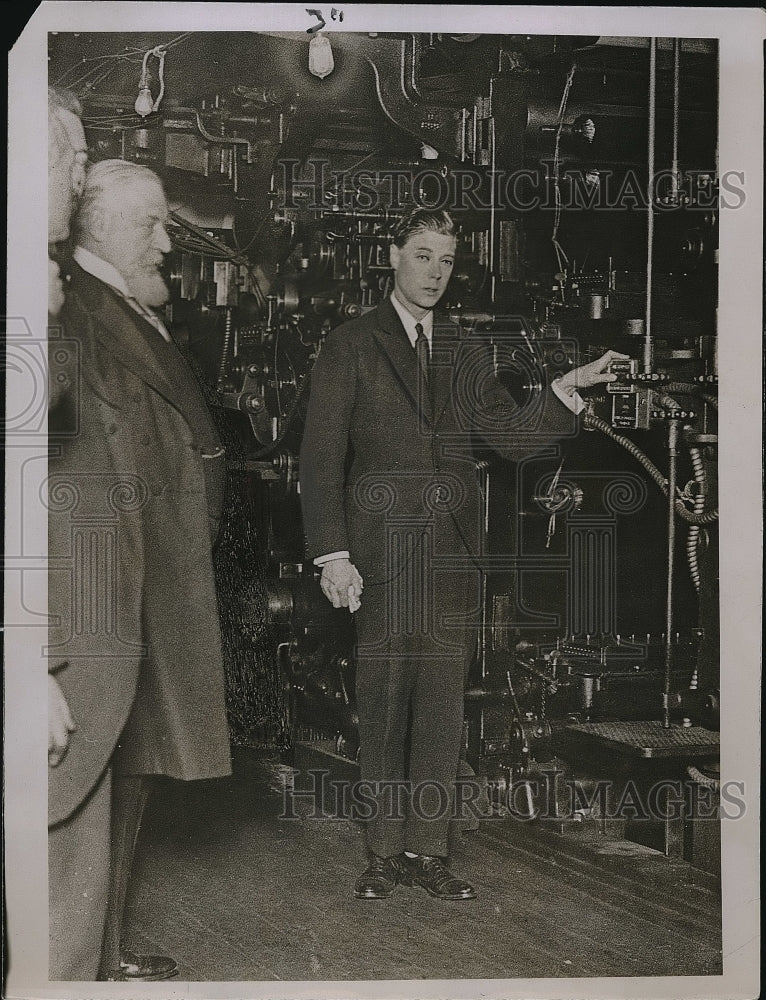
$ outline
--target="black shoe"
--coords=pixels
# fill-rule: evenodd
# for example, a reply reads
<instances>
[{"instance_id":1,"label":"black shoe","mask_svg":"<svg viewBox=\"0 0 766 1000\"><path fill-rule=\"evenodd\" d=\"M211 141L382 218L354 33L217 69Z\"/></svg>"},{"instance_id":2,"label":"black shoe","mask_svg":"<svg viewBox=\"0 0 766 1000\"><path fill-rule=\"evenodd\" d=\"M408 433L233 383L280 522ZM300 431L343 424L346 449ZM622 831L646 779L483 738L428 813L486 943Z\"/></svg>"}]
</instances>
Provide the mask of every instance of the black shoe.
<instances>
[{"instance_id":1,"label":"black shoe","mask_svg":"<svg viewBox=\"0 0 766 1000\"><path fill-rule=\"evenodd\" d=\"M476 898L476 892L470 884L452 874L440 857L418 855L414 858L405 857L406 870L399 880L404 884L422 886L433 897L444 900L466 900Z\"/></svg>"},{"instance_id":2,"label":"black shoe","mask_svg":"<svg viewBox=\"0 0 766 1000\"><path fill-rule=\"evenodd\" d=\"M155 955L139 955L126 951L121 953L119 968L110 974L107 981L120 982L150 982L166 980L178 974L177 963L170 957Z\"/></svg>"},{"instance_id":3,"label":"black shoe","mask_svg":"<svg viewBox=\"0 0 766 1000\"><path fill-rule=\"evenodd\" d=\"M356 881L354 889L354 897L361 899L376 899L389 897L400 880L402 875L402 867L399 857L383 858L373 854L367 867Z\"/></svg>"}]
</instances>

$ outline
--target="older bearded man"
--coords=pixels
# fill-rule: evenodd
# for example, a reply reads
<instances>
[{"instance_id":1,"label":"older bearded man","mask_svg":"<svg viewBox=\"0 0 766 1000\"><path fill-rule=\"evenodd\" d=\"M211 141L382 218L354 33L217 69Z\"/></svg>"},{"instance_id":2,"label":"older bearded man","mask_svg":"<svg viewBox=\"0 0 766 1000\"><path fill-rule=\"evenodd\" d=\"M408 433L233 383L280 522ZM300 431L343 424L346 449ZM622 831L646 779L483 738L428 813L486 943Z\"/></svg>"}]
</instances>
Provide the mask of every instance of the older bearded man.
<instances>
[{"instance_id":1,"label":"older bearded man","mask_svg":"<svg viewBox=\"0 0 766 1000\"><path fill-rule=\"evenodd\" d=\"M68 337L76 337L87 410L80 415L91 466L83 484L93 515L109 520L116 552L113 620L105 655L80 664L100 694L75 734L95 748L91 755L110 775L112 783L111 885L100 976L112 979L162 979L175 972L175 962L120 962L120 927L135 843L152 776L161 775L185 780L217 777L231 773L225 706L222 655L212 560L225 483L224 453L194 376L155 309L166 302L169 294L159 267L171 246L165 227L168 211L160 179L148 168L120 160L105 160L89 169L74 227L74 261L63 319Z\"/></svg>"}]
</instances>

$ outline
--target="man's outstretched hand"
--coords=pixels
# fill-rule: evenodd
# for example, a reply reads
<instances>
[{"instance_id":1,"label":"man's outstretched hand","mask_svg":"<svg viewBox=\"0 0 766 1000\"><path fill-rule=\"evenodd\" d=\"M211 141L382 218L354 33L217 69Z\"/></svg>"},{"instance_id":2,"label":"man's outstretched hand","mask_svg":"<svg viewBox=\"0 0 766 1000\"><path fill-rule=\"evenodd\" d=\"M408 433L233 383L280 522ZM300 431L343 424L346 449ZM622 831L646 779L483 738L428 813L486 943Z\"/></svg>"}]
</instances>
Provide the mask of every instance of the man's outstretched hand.
<instances>
[{"instance_id":1,"label":"man's outstretched hand","mask_svg":"<svg viewBox=\"0 0 766 1000\"><path fill-rule=\"evenodd\" d=\"M556 380L556 385L562 390L570 395L576 391L588 388L598 384L611 382L616 380L617 376L607 371L609 364L614 360L626 360L629 356L615 351L609 350L597 360L569 371Z\"/></svg>"}]
</instances>

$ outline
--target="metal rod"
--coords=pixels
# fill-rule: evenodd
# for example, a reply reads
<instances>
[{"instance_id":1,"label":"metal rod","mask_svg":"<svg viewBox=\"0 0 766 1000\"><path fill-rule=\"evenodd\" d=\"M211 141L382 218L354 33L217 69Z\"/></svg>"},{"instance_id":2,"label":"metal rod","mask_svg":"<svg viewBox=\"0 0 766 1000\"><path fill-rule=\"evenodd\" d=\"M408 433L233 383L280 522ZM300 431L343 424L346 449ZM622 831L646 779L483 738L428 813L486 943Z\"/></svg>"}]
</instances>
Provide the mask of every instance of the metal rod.
<instances>
[{"instance_id":1,"label":"metal rod","mask_svg":"<svg viewBox=\"0 0 766 1000\"><path fill-rule=\"evenodd\" d=\"M481 633L480 638L481 676L483 680L488 674L487 652L488 638L488 574L482 569L481 574ZM483 465L480 473L483 490L484 502L482 544L482 554L486 551L488 545L489 531L489 520L490 504L489 500L490 488L490 473L488 465Z\"/></svg>"},{"instance_id":2,"label":"metal rod","mask_svg":"<svg viewBox=\"0 0 766 1000\"><path fill-rule=\"evenodd\" d=\"M672 678L673 654L672 634L673 628L674 565L675 557L675 507L677 483L677 468L679 429L679 420L671 419L669 423L668 438L669 469L668 474L668 538L667 561L666 615L664 662L665 670L663 696L663 728L670 728L670 698Z\"/></svg>"},{"instance_id":3,"label":"metal rod","mask_svg":"<svg viewBox=\"0 0 766 1000\"><path fill-rule=\"evenodd\" d=\"M679 142L680 89L680 39L675 38L673 45L673 68L674 72L673 95L673 132L671 178L671 196L674 204L678 202L679 188L679 162L678 158Z\"/></svg>"},{"instance_id":4,"label":"metal rod","mask_svg":"<svg viewBox=\"0 0 766 1000\"><path fill-rule=\"evenodd\" d=\"M643 366L645 374L652 371L652 333L651 329L652 283L654 228L654 203L653 198L655 163L656 99L656 63L657 39L651 37L649 55L648 132L647 167L647 225L646 300L645 335L643 350Z\"/></svg>"},{"instance_id":5,"label":"metal rod","mask_svg":"<svg viewBox=\"0 0 766 1000\"><path fill-rule=\"evenodd\" d=\"M497 266L499 255L498 249L496 246L499 230L497 222L498 207L496 203L496 191L497 187L495 180L497 165L495 126L495 118L492 114L489 119L488 130L488 138L490 146L490 197L491 201L490 214L489 252L488 268L490 277L490 289L491 301L495 303L496 297ZM493 80L490 84L490 106L494 108L493 93Z\"/></svg>"}]
</instances>

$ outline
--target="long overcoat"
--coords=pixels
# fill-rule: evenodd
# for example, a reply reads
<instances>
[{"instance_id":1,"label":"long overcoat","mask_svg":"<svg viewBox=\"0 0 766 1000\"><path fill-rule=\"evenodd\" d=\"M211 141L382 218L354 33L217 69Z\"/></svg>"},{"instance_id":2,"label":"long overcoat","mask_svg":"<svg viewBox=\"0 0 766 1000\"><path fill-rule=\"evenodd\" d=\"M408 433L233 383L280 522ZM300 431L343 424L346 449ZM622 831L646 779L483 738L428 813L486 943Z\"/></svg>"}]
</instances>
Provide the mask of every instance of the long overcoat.
<instances>
[{"instance_id":1,"label":"long overcoat","mask_svg":"<svg viewBox=\"0 0 766 1000\"><path fill-rule=\"evenodd\" d=\"M63 821L86 797L109 763L118 760L121 772L164 775L185 780L222 776L230 773L230 751L225 706L221 641L211 551L223 499L225 466L218 436L194 378L174 344L168 343L112 289L75 265L63 319L64 337L71 360L63 379L67 387L55 409L64 413L60 428L52 425L49 528L51 557L49 658L78 725L63 762L49 771L49 823Z\"/></svg>"}]
</instances>

